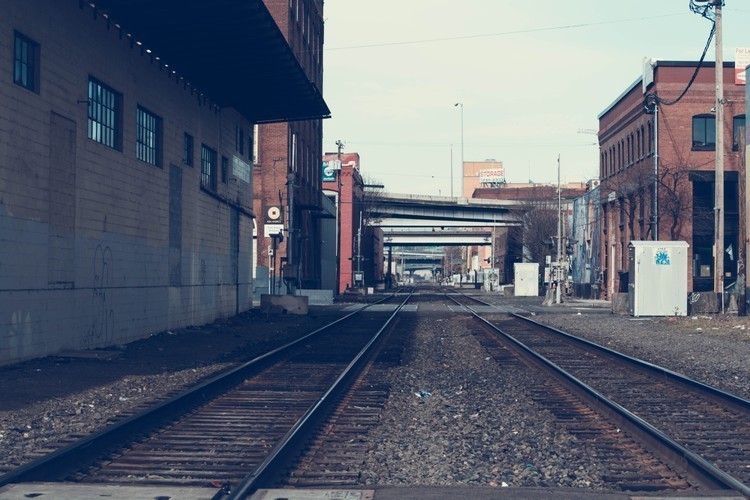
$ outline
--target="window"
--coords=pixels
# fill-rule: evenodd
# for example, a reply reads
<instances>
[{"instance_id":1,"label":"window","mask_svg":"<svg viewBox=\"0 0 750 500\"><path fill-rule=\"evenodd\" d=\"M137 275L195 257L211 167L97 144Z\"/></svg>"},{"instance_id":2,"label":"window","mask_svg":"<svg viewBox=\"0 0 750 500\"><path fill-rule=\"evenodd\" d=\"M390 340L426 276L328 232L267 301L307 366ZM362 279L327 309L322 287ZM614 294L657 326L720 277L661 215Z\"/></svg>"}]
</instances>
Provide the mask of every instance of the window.
<instances>
[{"instance_id":1,"label":"window","mask_svg":"<svg viewBox=\"0 0 750 500\"><path fill-rule=\"evenodd\" d=\"M715 149L715 130L716 124L715 116L711 115L699 115L693 116L692 123L692 150L702 150L707 151Z\"/></svg>"},{"instance_id":2,"label":"window","mask_svg":"<svg viewBox=\"0 0 750 500\"><path fill-rule=\"evenodd\" d=\"M245 135L244 130L241 126L237 125L236 128L236 140L235 149L240 155L244 155L245 145Z\"/></svg>"},{"instance_id":3,"label":"window","mask_svg":"<svg viewBox=\"0 0 750 500\"><path fill-rule=\"evenodd\" d=\"M653 142L654 144L652 129L652 124L649 120L648 125L648 138L647 151L647 155L651 155L653 152Z\"/></svg>"},{"instance_id":4,"label":"window","mask_svg":"<svg viewBox=\"0 0 750 500\"><path fill-rule=\"evenodd\" d=\"M733 118L733 142L732 151L738 151L741 140L744 145L745 135L745 115L738 115Z\"/></svg>"},{"instance_id":5,"label":"window","mask_svg":"<svg viewBox=\"0 0 750 500\"><path fill-rule=\"evenodd\" d=\"M642 150L641 133L641 129L637 127L636 132L636 159L639 160L643 158Z\"/></svg>"},{"instance_id":6,"label":"window","mask_svg":"<svg viewBox=\"0 0 750 500\"><path fill-rule=\"evenodd\" d=\"M201 185L206 188L213 190L216 190L217 184L217 176L216 171L217 155L216 151L208 147L204 144L201 145Z\"/></svg>"},{"instance_id":7,"label":"window","mask_svg":"<svg viewBox=\"0 0 750 500\"><path fill-rule=\"evenodd\" d=\"M88 138L112 148L120 150L121 116L121 95L109 87L90 77L88 87Z\"/></svg>"},{"instance_id":8,"label":"window","mask_svg":"<svg viewBox=\"0 0 750 500\"><path fill-rule=\"evenodd\" d=\"M628 166L632 163L631 150L631 138L627 136L626 141L626 165L629 165Z\"/></svg>"},{"instance_id":9,"label":"window","mask_svg":"<svg viewBox=\"0 0 750 500\"><path fill-rule=\"evenodd\" d=\"M221 160L221 181L223 184L227 184L228 174L228 158L222 155Z\"/></svg>"},{"instance_id":10,"label":"window","mask_svg":"<svg viewBox=\"0 0 750 500\"><path fill-rule=\"evenodd\" d=\"M14 83L15 83L27 89L38 93L39 89L38 71L39 65L39 45L35 42L15 31L14 42Z\"/></svg>"},{"instance_id":11,"label":"window","mask_svg":"<svg viewBox=\"0 0 750 500\"><path fill-rule=\"evenodd\" d=\"M137 159L156 166L161 166L161 118L138 105L137 109L136 132L136 155Z\"/></svg>"},{"instance_id":12,"label":"window","mask_svg":"<svg viewBox=\"0 0 750 500\"><path fill-rule=\"evenodd\" d=\"M183 151L183 163L189 166L193 166L194 162L194 141L192 135L184 132Z\"/></svg>"},{"instance_id":13,"label":"window","mask_svg":"<svg viewBox=\"0 0 750 500\"><path fill-rule=\"evenodd\" d=\"M256 123L253 127L252 150L252 160L254 164L259 163L259 127Z\"/></svg>"}]
</instances>

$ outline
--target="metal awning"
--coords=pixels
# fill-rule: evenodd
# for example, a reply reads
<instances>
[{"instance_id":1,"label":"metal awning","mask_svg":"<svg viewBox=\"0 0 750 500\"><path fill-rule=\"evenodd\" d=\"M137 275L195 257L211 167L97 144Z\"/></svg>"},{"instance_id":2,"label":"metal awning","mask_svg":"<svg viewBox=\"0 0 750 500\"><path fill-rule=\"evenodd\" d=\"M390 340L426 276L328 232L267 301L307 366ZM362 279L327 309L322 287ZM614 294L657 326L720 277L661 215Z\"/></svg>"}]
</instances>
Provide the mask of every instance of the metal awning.
<instances>
[{"instance_id":1,"label":"metal awning","mask_svg":"<svg viewBox=\"0 0 750 500\"><path fill-rule=\"evenodd\" d=\"M147 50L171 71L184 78L194 87L219 106L235 108L252 121L257 123L326 118L331 115L319 89L307 77L298 61L262 0L213 0L209 1L159 0L96 0L80 4L92 6L99 14L104 14L126 34L131 34L134 41L141 42L142 50Z\"/></svg>"}]
</instances>

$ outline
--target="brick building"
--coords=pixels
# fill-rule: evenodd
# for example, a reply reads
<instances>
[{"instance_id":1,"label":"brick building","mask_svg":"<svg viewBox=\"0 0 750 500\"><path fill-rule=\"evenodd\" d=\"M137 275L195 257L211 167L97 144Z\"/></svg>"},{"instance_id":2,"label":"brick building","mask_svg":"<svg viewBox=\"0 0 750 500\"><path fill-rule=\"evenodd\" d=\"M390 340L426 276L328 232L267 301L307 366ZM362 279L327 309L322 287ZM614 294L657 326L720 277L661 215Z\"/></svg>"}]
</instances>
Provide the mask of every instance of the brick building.
<instances>
[{"instance_id":1,"label":"brick building","mask_svg":"<svg viewBox=\"0 0 750 500\"><path fill-rule=\"evenodd\" d=\"M601 180L601 254L604 282L603 297L611 297L613 293L627 291L628 245L631 240L652 240L658 223L658 240L684 240L690 244L688 290L709 291L713 289L713 274L715 146L715 64L710 62L703 63L691 88L678 103L670 105L685 89L697 66L695 62L657 61L647 64L645 73L599 115L600 174ZM740 165L739 139L745 132L745 98L743 86L734 84L734 63L724 63L724 136L725 204L724 208L725 248L720 250L724 255L725 285L736 280L740 252L738 248L739 204L738 173ZM659 96L658 113L643 112L648 94ZM654 206L655 177L658 195L656 212Z\"/></svg>"},{"instance_id":2,"label":"brick building","mask_svg":"<svg viewBox=\"0 0 750 500\"><path fill-rule=\"evenodd\" d=\"M475 190L482 188L495 188L500 187L505 184L505 175L503 163L492 159L481 161L465 161L462 168L463 190L460 196L471 198Z\"/></svg>"},{"instance_id":3,"label":"brick building","mask_svg":"<svg viewBox=\"0 0 750 500\"><path fill-rule=\"evenodd\" d=\"M280 277L282 263L286 286L277 287L275 293L283 293L301 288L321 288L321 237L320 218L322 214L321 195L322 123L320 119L264 124L257 126L257 154L254 165L255 213L265 215L257 219L257 264ZM323 0L263 0L297 58L297 62L316 92L322 93L323 75ZM276 242L276 256L271 255L274 244L264 224L276 222L265 217L269 210L283 215L284 239ZM268 288L259 282L259 289Z\"/></svg>"},{"instance_id":4,"label":"brick building","mask_svg":"<svg viewBox=\"0 0 750 500\"><path fill-rule=\"evenodd\" d=\"M297 65L296 59L260 0L214 6L168 0L136 3L117 0L78 1L8 0L0 20L0 179L0 362L44 355L65 349L93 348L126 342L154 332L209 322L248 309L252 304L252 126L253 122L327 115L327 106Z\"/></svg>"},{"instance_id":5,"label":"brick building","mask_svg":"<svg viewBox=\"0 0 750 500\"><path fill-rule=\"evenodd\" d=\"M324 173L323 182L324 194L336 205L337 221L337 288L334 293L341 293L356 287L374 287L383 282L385 269L384 243L382 230L377 227L371 227L368 220L366 193L366 187L360 171L360 157L358 153L326 153L323 157L323 163L329 166L328 172ZM358 281L356 277L357 272L362 273L362 280Z\"/></svg>"}]
</instances>

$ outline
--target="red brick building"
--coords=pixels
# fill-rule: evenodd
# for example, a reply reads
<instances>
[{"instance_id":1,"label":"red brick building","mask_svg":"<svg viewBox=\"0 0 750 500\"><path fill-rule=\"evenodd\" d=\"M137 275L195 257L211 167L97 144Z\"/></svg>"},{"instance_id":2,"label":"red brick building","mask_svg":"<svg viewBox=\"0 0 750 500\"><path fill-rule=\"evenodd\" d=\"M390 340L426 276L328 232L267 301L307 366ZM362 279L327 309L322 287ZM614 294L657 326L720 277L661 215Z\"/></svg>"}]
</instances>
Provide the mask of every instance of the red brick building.
<instances>
[{"instance_id":1,"label":"red brick building","mask_svg":"<svg viewBox=\"0 0 750 500\"><path fill-rule=\"evenodd\" d=\"M321 213L321 187L322 121L317 119L260 124L257 128L254 164L254 211L258 216L256 220L257 240L257 266L268 268L275 267L270 274L276 274L279 284L282 270L291 289L320 287L321 273L319 217ZM310 85L322 93L323 73L323 0L263 0L297 58L298 63L310 81ZM280 214L284 238L277 246L275 258L270 257L273 242L266 229L266 222L276 222L266 216L270 210L272 214ZM285 293L287 288L282 286L275 291Z\"/></svg>"},{"instance_id":2,"label":"red brick building","mask_svg":"<svg viewBox=\"0 0 750 500\"><path fill-rule=\"evenodd\" d=\"M630 241L654 239L655 230L659 240L684 240L690 244L688 290L708 291L713 289L714 269L713 254L714 232L715 126L715 66L713 62L703 63L691 87L678 103L669 104L680 96L695 72L697 62L657 61L647 65L647 71L599 115L600 168L602 213L601 236L601 251L604 274L604 298L614 293L627 291L628 245ZM745 87L734 84L734 62L724 64L724 154L725 204L724 208L725 242L724 255L725 285L735 280L740 256L738 246L739 206L738 173L740 165L739 138L745 133ZM656 113L644 112L648 95L658 95ZM654 209L655 184L658 195Z\"/></svg>"},{"instance_id":3,"label":"red brick building","mask_svg":"<svg viewBox=\"0 0 750 500\"><path fill-rule=\"evenodd\" d=\"M360 157L358 153L326 153L323 157L323 163L329 167L323 176L323 192L336 204L337 218L337 281L338 287L335 293L341 293L349 289L360 287L374 287L383 281L384 265L383 237L381 228L369 226L367 218L365 186L360 170ZM355 276L361 272L361 281Z\"/></svg>"}]
</instances>

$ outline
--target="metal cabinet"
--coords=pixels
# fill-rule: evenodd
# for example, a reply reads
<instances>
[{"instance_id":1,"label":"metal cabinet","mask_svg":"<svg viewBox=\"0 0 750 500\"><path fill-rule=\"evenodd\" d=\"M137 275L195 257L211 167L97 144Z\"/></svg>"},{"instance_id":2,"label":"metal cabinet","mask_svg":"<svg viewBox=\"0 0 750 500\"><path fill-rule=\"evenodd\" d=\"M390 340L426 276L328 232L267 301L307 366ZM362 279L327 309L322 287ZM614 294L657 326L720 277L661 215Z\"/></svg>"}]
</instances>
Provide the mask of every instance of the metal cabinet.
<instances>
[{"instance_id":1,"label":"metal cabinet","mask_svg":"<svg viewBox=\"0 0 750 500\"><path fill-rule=\"evenodd\" d=\"M688 243L683 241L632 241L629 245L629 281L628 286L630 314L634 316L685 316L687 312Z\"/></svg>"}]
</instances>

